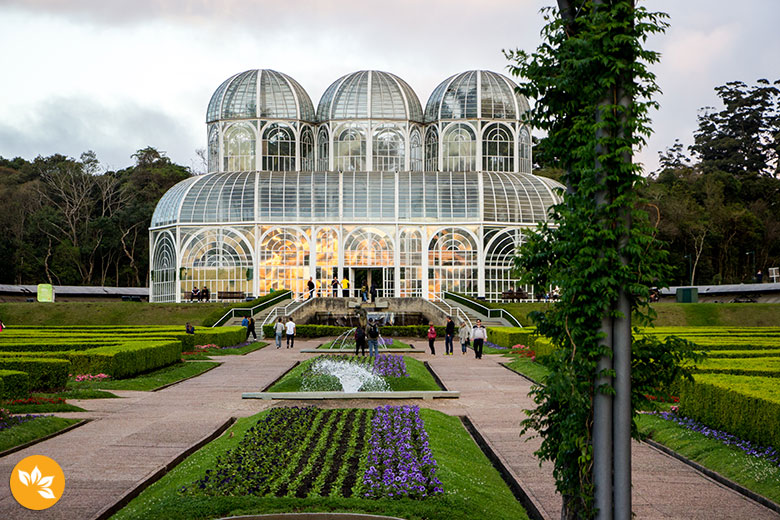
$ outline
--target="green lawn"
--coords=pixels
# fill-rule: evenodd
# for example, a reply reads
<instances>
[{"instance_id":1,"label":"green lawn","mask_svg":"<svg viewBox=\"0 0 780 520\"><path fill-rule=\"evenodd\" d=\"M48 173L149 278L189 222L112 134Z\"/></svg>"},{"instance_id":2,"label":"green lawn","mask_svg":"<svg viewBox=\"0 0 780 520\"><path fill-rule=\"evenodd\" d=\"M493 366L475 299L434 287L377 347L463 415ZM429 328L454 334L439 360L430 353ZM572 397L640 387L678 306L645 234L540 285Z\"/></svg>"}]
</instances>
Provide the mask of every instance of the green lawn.
<instances>
[{"instance_id":1,"label":"green lawn","mask_svg":"<svg viewBox=\"0 0 780 520\"><path fill-rule=\"evenodd\" d=\"M404 356L406 366L409 377L388 377L386 379L392 391L409 391L413 390L432 391L442 390L435 381L428 370L423 363L408 356ZM298 365L291 370L279 381L268 390L270 392L296 392L300 391L303 380L303 375L310 365L316 358L312 358Z\"/></svg>"},{"instance_id":2,"label":"green lawn","mask_svg":"<svg viewBox=\"0 0 780 520\"><path fill-rule=\"evenodd\" d=\"M524 375L537 382L541 382L543 377L549 373L549 369L540 363L525 357L511 356L512 361L505 363L511 369Z\"/></svg>"},{"instance_id":3,"label":"green lawn","mask_svg":"<svg viewBox=\"0 0 780 520\"><path fill-rule=\"evenodd\" d=\"M37 418L29 422L23 423L4 430L0 431L0 451L4 451L9 449L41 438L61 430L80 421L79 419L68 419L51 416Z\"/></svg>"},{"instance_id":4,"label":"green lawn","mask_svg":"<svg viewBox=\"0 0 780 520\"><path fill-rule=\"evenodd\" d=\"M421 414L430 437L430 445L438 466L437 475L443 484L444 494L422 500L402 499L375 499L326 497L306 498L289 498L242 496L216 497L184 495L178 490L201 477L207 468L213 468L219 455L236 446L245 433L264 413L240 420L230 429L236 434L231 438L227 433L194 454L143 493L112 518L117 519L156 518L175 519L205 519L239 515L286 512L323 512L332 511L387 515L413 520L469 520L479 518L488 518L497 520L524 519L528 518L523 508L515 499L499 475L457 419L435 411L423 409Z\"/></svg>"},{"instance_id":5,"label":"green lawn","mask_svg":"<svg viewBox=\"0 0 780 520\"><path fill-rule=\"evenodd\" d=\"M780 504L780 467L765 460L748 455L738 448L726 445L718 441L684 428L674 423L653 415L641 414L637 420L639 431L655 441L668 447L687 458L708 468L775 502Z\"/></svg>"},{"instance_id":6,"label":"green lawn","mask_svg":"<svg viewBox=\"0 0 780 520\"><path fill-rule=\"evenodd\" d=\"M414 348L413 346L407 343L394 339L392 344L388 346L386 345L380 345L379 347L380 351L384 350L401 349L405 349ZM326 350L333 348L341 348L338 346L333 346L334 341L324 343L316 348ZM351 342L347 348L353 351L354 347L354 342ZM368 346L365 351L368 352ZM338 343L341 345L341 342Z\"/></svg>"},{"instance_id":7,"label":"green lawn","mask_svg":"<svg viewBox=\"0 0 780 520\"><path fill-rule=\"evenodd\" d=\"M36 404L12 404L8 401L0 403L0 407L9 410L10 413L15 414L34 414L58 412L66 412L85 411L84 409L64 402L60 403L50 403L44 402Z\"/></svg>"},{"instance_id":8,"label":"green lawn","mask_svg":"<svg viewBox=\"0 0 780 520\"><path fill-rule=\"evenodd\" d=\"M127 390L150 391L165 385L199 375L212 368L218 366L219 362L197 361L195 362L182 362L135 377L126 379L83 382L69 382L69 389L76 390Z\"/></svg>"}]
</instances>

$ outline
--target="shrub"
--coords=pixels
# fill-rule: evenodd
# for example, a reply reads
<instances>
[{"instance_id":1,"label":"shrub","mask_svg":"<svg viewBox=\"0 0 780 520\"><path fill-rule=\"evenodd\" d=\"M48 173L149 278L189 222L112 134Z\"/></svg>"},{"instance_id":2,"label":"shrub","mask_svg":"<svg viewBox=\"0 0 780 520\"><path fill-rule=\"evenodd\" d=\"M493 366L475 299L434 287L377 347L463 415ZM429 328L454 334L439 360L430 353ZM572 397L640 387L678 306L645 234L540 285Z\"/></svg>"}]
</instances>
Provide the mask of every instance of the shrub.
<instances>
[{"instance_id":1,"label":"shrub","mask_svg":"<svg viewBox=\"0 0 780 520\"><path fill-rule=\"evenodd\" d=\"M71 365L67 359L54 359L27 357L0 357L0 370L22 371L28 374L29 382L29 388L32 390L47 390L65 388Z\"/></svg>"},{"instance_id":2,"label":"shrub","mask_svg":"<svg viewBox=\"0 0 780 520\"><path fill-rule=\"evenodd\" d=\"M535 333L535 328L503 327L488 327L488 337L491 342L502 347L510 348L517 344L521 344L529 346L533 344L533 337Z\"/></svg>"},{"instance_id":3,"label":"shrub","mask_svg":"<svg viewBox=\"0 0 780 520\"><path fill-rule=\"evenodd\" d=\"M780 389L776 379L769 378L713 374L695 375L696 383L686 382L680 384L680 413L713 428L719 429L756 443L780 448Z\"/></svg>"},{"instance_id":4,"label":"shrub","mask_svg":"<svg viewBox=\"0 0 780 520\"><path fill-rule=\"evenodd\" d=\"M25 398L29 393L29 375L25 372L13 370L0 370L0 397L4 399Z\"/></svg>"}]
</instances>

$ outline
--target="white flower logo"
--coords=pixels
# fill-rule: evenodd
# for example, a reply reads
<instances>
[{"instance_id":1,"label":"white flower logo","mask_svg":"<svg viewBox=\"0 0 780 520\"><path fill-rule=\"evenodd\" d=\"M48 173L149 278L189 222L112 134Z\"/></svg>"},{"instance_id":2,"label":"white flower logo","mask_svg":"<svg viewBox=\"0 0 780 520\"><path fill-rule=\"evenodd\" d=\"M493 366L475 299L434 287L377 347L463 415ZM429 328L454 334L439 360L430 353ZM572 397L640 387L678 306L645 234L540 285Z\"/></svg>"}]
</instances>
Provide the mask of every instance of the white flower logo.
<instances>
[{"instance_id":1,"label":"white flower logo","mask_svg":"<svg viewBox=\"0 0 780 520\"><path fill-rule=\"evenodd\" d=\"M30 474L21 470L18 470L19 478L22 484L29 487L30 486L40 487L38 493L43 497L49 499L57 499L50 488L54 478L53 476L48 476L44 477L36 465Z\"/></svg>"}]
</instances>

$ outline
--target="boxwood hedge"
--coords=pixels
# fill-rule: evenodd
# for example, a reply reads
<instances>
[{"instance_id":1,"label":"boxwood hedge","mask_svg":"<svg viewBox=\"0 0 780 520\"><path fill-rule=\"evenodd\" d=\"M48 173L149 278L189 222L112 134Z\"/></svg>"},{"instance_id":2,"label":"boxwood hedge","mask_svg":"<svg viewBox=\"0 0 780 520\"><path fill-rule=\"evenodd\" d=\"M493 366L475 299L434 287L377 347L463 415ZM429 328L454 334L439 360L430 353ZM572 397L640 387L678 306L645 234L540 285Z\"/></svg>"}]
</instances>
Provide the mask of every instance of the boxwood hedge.
<instances>
[{"instance_id":1,"label":"boxwood hedge","mask_svg":"<svg viewBox=\"0 0 780 520\"><path fill-rule=\"evenodd\" d=\"M29 392L29 375L25 372L13 370L0 370L0 398L8 399L23 398L27 396Z\"/></svg>"}]
</instances>

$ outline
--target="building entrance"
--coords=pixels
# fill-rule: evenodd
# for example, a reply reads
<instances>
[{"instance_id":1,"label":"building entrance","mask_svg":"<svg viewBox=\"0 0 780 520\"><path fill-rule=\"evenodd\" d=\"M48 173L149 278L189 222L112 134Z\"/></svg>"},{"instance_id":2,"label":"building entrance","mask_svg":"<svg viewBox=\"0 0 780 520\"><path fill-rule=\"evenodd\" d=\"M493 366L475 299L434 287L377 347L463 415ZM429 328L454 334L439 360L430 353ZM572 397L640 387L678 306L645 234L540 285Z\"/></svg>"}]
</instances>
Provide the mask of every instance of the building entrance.
<instances>
[{"instance_id":1,"label":"building entrance","mask_svg":"<svg viewBox=\"0 0 780 520\"><path fill-rule=\"evenodd\" d=\"M393 268L351 268L350 273L351 287L355 288L351 295L359 295L360 288L365 284L369 291L374 283L377 289L377 297L390 297L394 296L393 286L394 276ZM369 301L370 299L370 291L369 293Z\"/></svg>"}]
</instances>

